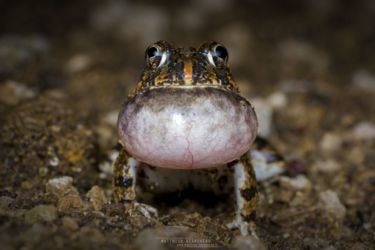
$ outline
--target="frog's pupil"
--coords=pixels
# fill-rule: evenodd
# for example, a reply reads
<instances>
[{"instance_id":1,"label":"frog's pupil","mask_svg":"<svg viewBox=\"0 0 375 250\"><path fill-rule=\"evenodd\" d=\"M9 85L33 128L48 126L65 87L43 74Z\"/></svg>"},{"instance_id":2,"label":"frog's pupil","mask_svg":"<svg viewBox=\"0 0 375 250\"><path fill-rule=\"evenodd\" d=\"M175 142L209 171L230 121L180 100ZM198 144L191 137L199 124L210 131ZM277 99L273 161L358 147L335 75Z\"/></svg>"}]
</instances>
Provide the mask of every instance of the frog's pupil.
<instances>
[{"instance_id":1,"label":"frog's pupil","mask_svg":"<svg viewBox=\"0 0 375 250\"><path fill-rule=\"evenodd\" d=\"M228 56L228 53L226 49L222 46L217 46L215 50L214 55L223 59L224 60L226 60Z\"/></svg>"},{"instance_id":2,"label":"frog's pupil","mask_svg":"<svg viewBox=\"0 0 375 250\"><path fill-rule=\"evenodd\" d=\"M154 47L152 47L148 49L147 52L147 56L151 58L152 57L157 56L159 54L157 49Z\"/></svg>"}]
</instances>

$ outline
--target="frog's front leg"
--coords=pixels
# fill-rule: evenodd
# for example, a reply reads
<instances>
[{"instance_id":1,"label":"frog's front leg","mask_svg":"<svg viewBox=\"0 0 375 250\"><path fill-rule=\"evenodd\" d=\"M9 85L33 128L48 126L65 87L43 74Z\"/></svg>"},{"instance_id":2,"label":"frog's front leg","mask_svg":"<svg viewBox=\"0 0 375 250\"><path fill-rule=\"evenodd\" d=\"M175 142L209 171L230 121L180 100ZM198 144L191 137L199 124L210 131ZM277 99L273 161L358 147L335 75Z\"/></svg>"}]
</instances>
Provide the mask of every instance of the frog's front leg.
<instances>
[{"instance_id":1,"label":"frog's front leg","mask_svg":"<svg viewBox=\"0 0 375 250\"><path fill-rule=\"evenodd\" d=\"M140 203L136 201L136 194L135 189L136 185L137 169L140 163L132 157L122 148L114 164L114 174L113 187L114 185L113 195L114 201L124 203L128 212L132 213L132 211L136 210L143 214L145 217L150 218L153 216L157 216L157 210L154 208L146 204Z\"/></svg>"},{"instance_id":2,"label":"frog's front leg","mask_svg":"<svg viewBox=\"0 0 375 250\"><path fill-rule=\"evenodd\" d=\"M254 236L256 236L255 231L255 225L254 221L255 217L255 210L258 199L258 195L256 185L256 180L254 171L251 162L246 152L233 166L234 168L234 184L236 200L237 207L236 216L233 222L227 225L230 228L239 228L240 232L244 236L248 235L249 231Z\"/></svg>"}]
</instances>

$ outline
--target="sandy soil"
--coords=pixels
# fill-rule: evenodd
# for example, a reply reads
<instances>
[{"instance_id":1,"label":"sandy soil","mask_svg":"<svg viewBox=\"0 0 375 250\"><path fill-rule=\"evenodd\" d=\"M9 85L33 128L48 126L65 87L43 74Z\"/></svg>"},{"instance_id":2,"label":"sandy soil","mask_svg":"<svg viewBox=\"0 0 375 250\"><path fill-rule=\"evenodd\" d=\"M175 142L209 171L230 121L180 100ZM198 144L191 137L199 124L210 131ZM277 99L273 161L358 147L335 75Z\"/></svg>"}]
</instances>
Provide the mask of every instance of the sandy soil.
<instances>
[{"instance_id":1,"label":"sandy soil","mask_svg":"<svg viewBox=\"0 0 375 250\"><path fill-rule=\"evenodd\" d=\"M173 249L182 245L199 248L268 249L375 249L375 153L375 49L375 4L371 1L356 1L351 4L337 1L274 1L270 4L253 1L189 1L180 6L174 1L162 1L157 4L151 1L71 1L45 1L36 4L30 1L0 3L0 243L3 249ZM111 202L111 153L118 141L115 126L118 112L128 92L137 81L142 70L144 50L149 44L160 39L167 40L183 46L197 46L207 38L219 41L228 47L231 67L243 94L254 102L261 124L260 133L270 141L286 159L286 172L259 183L260 198L256 221L259 238L241 237L238 230L230 230L225 227L235 213L231 197L208 198L199 192L174 202L168 197L154 205L159 209L160 217L148 219L140 214L126 212L123 206Z\"/></svg>"}]
</instances>

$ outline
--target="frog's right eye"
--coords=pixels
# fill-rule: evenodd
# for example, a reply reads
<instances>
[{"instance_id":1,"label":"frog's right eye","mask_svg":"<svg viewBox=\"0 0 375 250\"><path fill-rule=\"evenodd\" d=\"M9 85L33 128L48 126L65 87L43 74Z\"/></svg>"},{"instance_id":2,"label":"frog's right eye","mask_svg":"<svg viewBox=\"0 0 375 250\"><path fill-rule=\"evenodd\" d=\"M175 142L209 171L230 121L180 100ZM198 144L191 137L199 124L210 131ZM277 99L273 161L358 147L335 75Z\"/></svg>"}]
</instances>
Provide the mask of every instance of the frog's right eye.
<instances>
[{"instance_id":1,"label":"frog's right eye","mask_svg":"<svg viewBox=\"0 0 375 250\"><path fill-rule=\"evenodd\" d=\"M228 58L228 54L227 49L223 46L219 44L215 43L213 47L207 52L207 57L210 64L216 67L224 67L226 64L227 66Z\"/></svg>"},{"instance_id":2,"label":"frog's right eye","mask_svg":"<svg viewBox=\"0 0 375 250\"><path fill-rule=\"evenodd\" d=\"M161 49L159 46L154 45L149 47L146 50L146 60L149 66L153 68L157 68L162 66L166 63L168 54L167 51Z\"/></svg>"}]
</instances>

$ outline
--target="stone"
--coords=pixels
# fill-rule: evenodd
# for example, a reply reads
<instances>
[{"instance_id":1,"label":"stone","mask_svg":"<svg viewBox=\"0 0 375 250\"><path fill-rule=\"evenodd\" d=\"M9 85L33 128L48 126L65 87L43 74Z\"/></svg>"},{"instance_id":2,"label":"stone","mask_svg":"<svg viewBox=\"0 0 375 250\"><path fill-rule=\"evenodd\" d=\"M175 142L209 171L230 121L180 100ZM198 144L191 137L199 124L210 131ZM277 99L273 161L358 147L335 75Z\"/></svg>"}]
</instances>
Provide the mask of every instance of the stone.
<instances>
[{"instance_id":1,"label":"stone","mask_svg":"<svg viewBox=\"0 0 375 250\"><path fill-rule=\"evenodd\" d=\"M313 169L315 169L318 171L326 173L332 173L336 172L341 169L341 165L336 161L332 159L327 159L329 160L319 160L313 165Z\"/></svg>"},{"instance_id":2,"label":"stone","mask_svg":"<svg viewBox=\"0 0 375 250\"><path fill-rule=\"evenodd\" d=\"M85 208L85 205L83 201L78 194L68 194L68 195L61 197L58 201L58 210L61 212L65 213L69 213Z\"/></svg>"},{"instance_id":3,"label":"stone","mask_svg":"<svg viewBox=\"0 0 375 250\"><path fill-rule=\"evenodd\" d=\"M92 62L91 58L88 55L84 54L78 54L76 55L75 55L69 59L66 65L66 68L67 72L71 73L75 73L83 71L90 67L90 66Z\"/></svg>"},{"instance_id":4,"label":"stone","mask_svg":"<svg viewBox=\"0 0 375 250\"><path fill-rule=\"evenodd\" d=\"M292 178L285 176L281 176L280 179L280 183L282 187L283 187L297 191L304 190L310 190L312 186L310 180L305 177L307 176L303 175L299 175L293 178Z\"/></svg>"},{"instance_id":5,"label":"stone","mask_svg":"<svg viewBox=\"0 0 375 250\"><path fill-rule=\"evenodd\" d=\"M118 115L120 111L121 110L113 110L105 114L105 116L103 118L103 122L114 127L118 126L117 125Z\"/></svg>"},{"instance_id":6,"label":"stone","mask_svg":"<svg viewBox=\"0 0 375 250\"><path fill-rule=\"evenodd\" d=\"M281 109L287 106L288 100L286 94L280 91L276 92L275 92L268 96L267 99L271 106L275 109Z\"/></svg>"},{"instance_id":7,"label":"stone","mask_svg":"<svg viewBox=\"0 0 375 250\"><path fill-rule=\"evenodd\" d=\"M323 211L327 213L330 217L335 219L341 222L344 218L346 213L346 209L345 207L341 202L336 192L335 192L331 190L328 190L324 191L319 194L320 206Z\"/></svg>"},{"instance_id":8,"label":"stone","mask_svg":"<svg viewBox=\"0 0 375 250\"><path fill-rule=\"evenodd\" d=\"M28 99L35 97L36 93L31 89L27 86L25 84L10 80L9 80L2 84L0 86L0 103L2 103L10 105L14 105L19 103L20 101Z\"/></svg>"},{"instance_id":9,"label":"stone","mask_svg":"<svg viewBox=\"0 0 375 250\"><path fill-rule=\"evenodd\" d=\"M367 121L363 121L354 126L354 128L346 134L344 136L347 141L362 141L371 140L375 139L375 127L373 123Z\"/></svg>"},{"instance_id":10,"label":"stone","mask_svg":"<svg viewBox=\"0 0 375 250\"><path fill-rule=\"evenodd\" d=\"M268 152L255 150L250 150L248 154L250 158L258 181L263 181L265 180L281 174L281 173L285 172L285 166L283 162L277 161L270 163L269 159L275 159L276 155L272 152Z\"/></svg>"},{"instance_id":11,"label":"stone","mask_svg":"<svg viewBox=\"0 0 375 250\"><path fill-rule=\"evenodd\" d=\"M255 98L250 102L253 104L255 111L257 115L259 127L258 128L258 135L263 136L261 137L267 138L270 136L272 129L272 123L274 110L272 106L266 99L259 98Z\"/></svg>"},{"instance_id":12,"label":"stone","mask_svg":"<svg viewBox=\"0 0 375 250\"><path fill-rule=\"evenodd\" d=\"M94 186L87 192L86 196L90 198L89 199L95 210L97 211L101 210L106 203L107 203L107 199L104 193L103 189L98 186Z\"/></svg>"},{"instance_id":13,"label":"stone","mask_svg":"<svg viewBox=\"0 0 375 250\"><path fill-rule=\"evenodd\" d=\"M56 177L49 180L48 181L46 185L46 191L50 193L55 195L57 197L61 197L69 193L72 194L78 194L78 191L72 186L73 180L73 178L69 176L59 176L61 177Z\"/></svg>"},{"instance_id":14,"label":"stone","mask_svg":"<svg viewBox=\"0 0 375 250\"><path fill-rule=\"evenodd\" d=\"M54 221L57 217L57 210L55 206L51 205L38 205L25 213L25 218L24 218L26 223L31 224L38 222L44 221L46 222L50 222Z\"/></svg>"},{"instance_id":15,"label":"stone","mask_svg":"<svg viewBox=\"0 0 375 250\"><path fill-rule=\"evenodd\" d=\"M334 152L341 148L342 142L342 137L337 135L333 133L325 133L322 140L321 139L320 147L323 151L328 152Z\"/></svg>"},{"instance_id":16,"label":"stone","mask_svg":"<svg viewBox=\"0 0 375 250\"><path fill-rule=\"evenodd\" d=\"M72 218L67 216L64 216L61 220L62 224L62 228L63 227L69 231L77 231L79 228L79 226L75 219Z\"/></svg>"}]
</instances>

